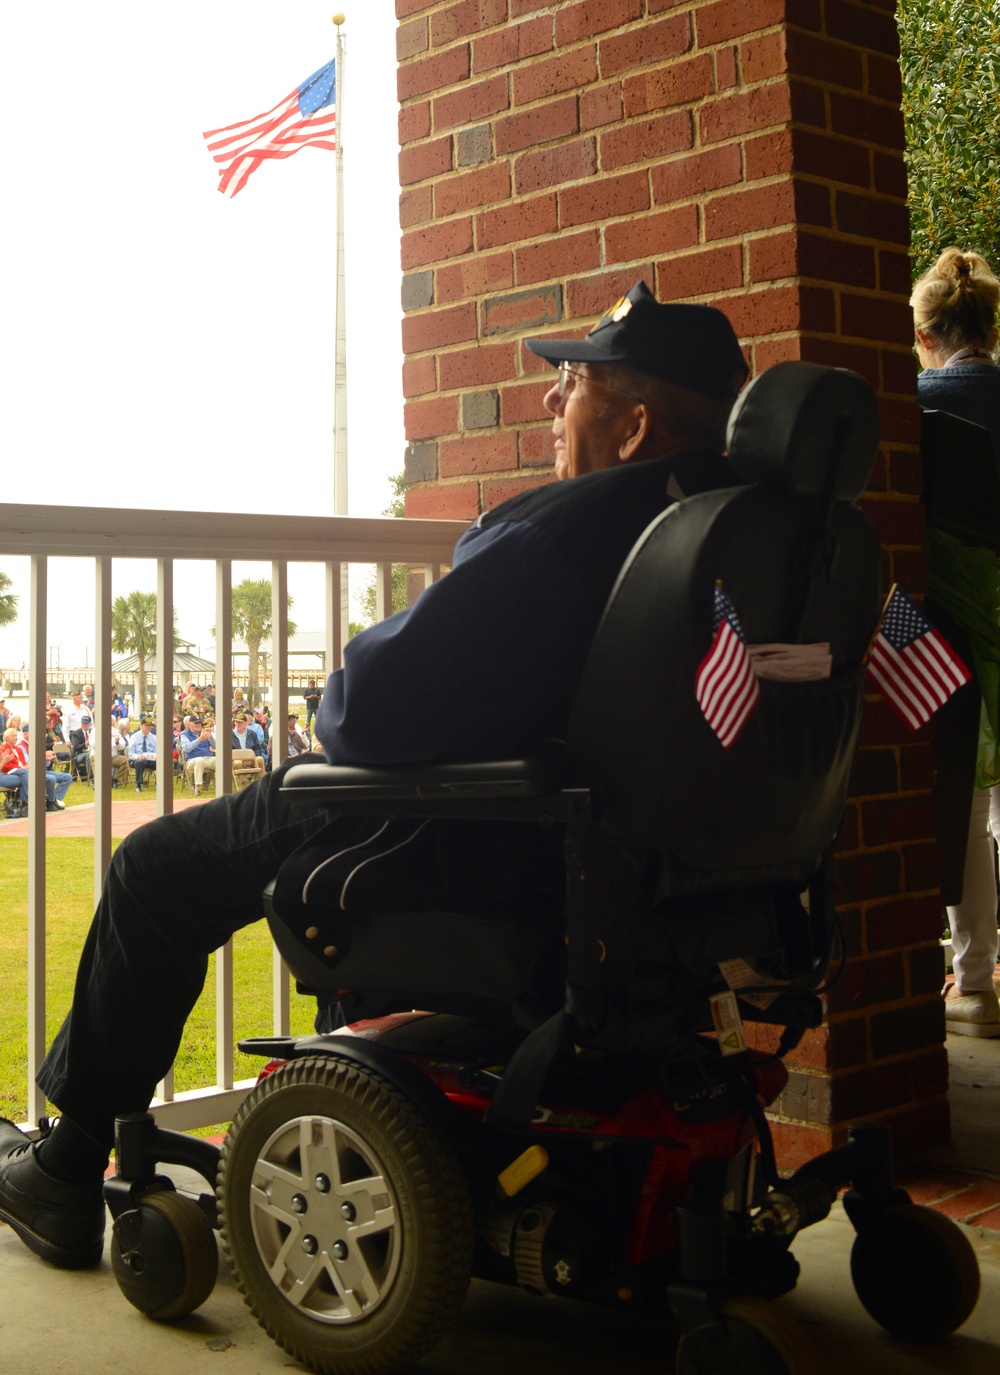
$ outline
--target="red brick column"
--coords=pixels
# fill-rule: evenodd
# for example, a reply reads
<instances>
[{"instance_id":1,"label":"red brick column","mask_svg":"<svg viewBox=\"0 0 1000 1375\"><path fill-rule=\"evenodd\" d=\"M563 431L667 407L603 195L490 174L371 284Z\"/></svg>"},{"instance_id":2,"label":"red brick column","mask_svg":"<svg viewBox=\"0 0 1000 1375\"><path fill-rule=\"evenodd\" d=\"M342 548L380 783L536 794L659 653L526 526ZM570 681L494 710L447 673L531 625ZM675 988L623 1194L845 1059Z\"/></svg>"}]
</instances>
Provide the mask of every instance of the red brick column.
<instances>
[{"instance_id":1,"label":"red brick column","mask_svg":"<svg viewBox=\"0 0 1000 1375\"><path fill-rule=\"evenodd\" d=\"M661 299L705 300L728 311L755 371L789 357L853 367L873 382L882 405L883 444L865 505L884 545L884 576L919 594L923 587L914 365L910 355L908 236L894 0L572 0L552 6L533 0L396 0L398 28L404 368L409 514L469 517L552 475L548 423L542 405L548 369L522 346L526 335L581 332L641 275ZM841 846L837 882L850 959L829 1000L829 1020L791 1059L792 1077L775 1126L782 1159L790 1164L844 1136L848 1121L872 1115L892 1121L903 1151L939 1142L948 1131L936 864L927 731L909 737L878 699L872 701Z\"/></svg>"}]
</instances>

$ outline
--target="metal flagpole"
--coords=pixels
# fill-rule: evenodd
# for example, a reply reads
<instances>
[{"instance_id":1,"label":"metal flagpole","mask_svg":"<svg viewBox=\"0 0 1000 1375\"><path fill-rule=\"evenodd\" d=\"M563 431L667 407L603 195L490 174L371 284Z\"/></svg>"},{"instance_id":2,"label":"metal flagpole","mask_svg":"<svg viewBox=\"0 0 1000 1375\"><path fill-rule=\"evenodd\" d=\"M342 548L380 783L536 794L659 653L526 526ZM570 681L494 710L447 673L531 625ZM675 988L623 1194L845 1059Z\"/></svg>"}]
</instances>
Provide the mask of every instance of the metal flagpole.
<instances>
[{"instance_id":1,"label":"metal flagpole","mask_svg":"<svg viewBox=\"0 0 1000 1375\"><path fill-rule=\"evenodd\" d=\"M334 515L348 515L347 387L346 354L346 296L344 250L343 143L344 44L340 29L346 18L341 11L331 16L336 29L335 65L336 159L335 339L334 394ZM335 614L335 605L328 604L329 635L336 635L337 643L329 640L330 659L328 671L340 666L348 633L350 603L348 563L340 562L338 579L334 564L328 568L327 598L339 595L339 616Z\"/></svg>"},{"instance_id":2,"label":"metal flagpole","mask_svg":"<svg viewBox=\"0 0 1000 1375\"><path fill-rule=\"evenodd\" d=\"M343 138L344 46L340 28L345 21L344 13L338 12L331 17L337 29L335 59L336 163L336 234L334 420L334 515L346 515L348 511L347 406L346 337L344 239L343 160Z\"/></svg>"}]
</instances>

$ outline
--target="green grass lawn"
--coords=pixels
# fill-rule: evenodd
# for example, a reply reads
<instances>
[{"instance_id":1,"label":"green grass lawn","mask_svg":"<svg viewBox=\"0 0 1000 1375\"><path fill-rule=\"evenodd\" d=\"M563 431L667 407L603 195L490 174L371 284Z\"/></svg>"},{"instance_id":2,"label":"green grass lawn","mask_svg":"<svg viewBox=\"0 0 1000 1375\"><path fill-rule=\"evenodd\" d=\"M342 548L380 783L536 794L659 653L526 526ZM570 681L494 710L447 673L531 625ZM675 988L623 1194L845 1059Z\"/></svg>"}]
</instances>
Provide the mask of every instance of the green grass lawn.
<instances>
[{"instance_id":1,"label":"green grass lawn","mask_svg":"<svg viewBox=\"0 0 1000 1375\"><path fill-rule=\"evenodd\" d=\"M27 838L0 836L4 900L0 909L0 1115L22 1122L27 1114ZM87 837L48 839L46 849L47 931L46 1040L49 1044L70 1005L78 957L88 929L93 907L93 840ZM238 932L234 940L234 1028L236 1037L271 1033L271 940L264 921ZM191 1016L175 1066L175 1090L179 1092L215 1082L214 1018L215 1014L214 958L204 991ZM315 1004L292 993L292 1031L301 1034L311 1030ZM236 1052L235 1079L253 1077L262 1062ZM93 791L87 785L73 784L66 805L93 800ZM115 790L113 798L136 797L133 789ZM141 1026L130 1034L143 1035Z\"/></svg>"},{"instance_id":2,"label":"green grass lawn","mask_svg":"<svg viewBox=\"0 0 1000 1375\"><path fill-rule=\"evenodd\" d=\"M135 800L139 798L153 800L155 796L155 775L147 775L148 783L141 795L136 792L132 774L125 786L111 789L112 803ZM95 795L93 788L88 783L73 782L64 797L65 806L70 807L93 803ZM180 778L175 776L173 783L173 794L175 798L192 797L191 787L183 787ZM215 796L214 775L207 775L201 796Z\"/></svg>"}]
</instances>

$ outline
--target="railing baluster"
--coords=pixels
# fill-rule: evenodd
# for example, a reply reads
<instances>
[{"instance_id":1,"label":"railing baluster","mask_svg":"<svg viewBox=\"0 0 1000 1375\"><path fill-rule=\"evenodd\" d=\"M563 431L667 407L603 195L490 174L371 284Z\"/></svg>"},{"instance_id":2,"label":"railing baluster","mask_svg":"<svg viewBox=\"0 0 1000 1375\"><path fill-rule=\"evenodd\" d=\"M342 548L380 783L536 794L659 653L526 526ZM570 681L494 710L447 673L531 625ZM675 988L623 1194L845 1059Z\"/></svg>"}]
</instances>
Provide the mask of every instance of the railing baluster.
<instances>
[{"instance_id":1,"label":"railing baluster","mask_svg":"<svg viewBox=\"0 0 1000 1375\"><path fill-rule=\"evenodd\" d=\"M216 968L215 973L216 1007L215 1029L216 1035L216 1064L217 1086L224 1088L232 1088L234 1076L234 1054L233 1003L234 985L232 940L216 951Z\"/></svg>"},{"instance_id":2,"label":"railing baluster","mask_svg":"<svg viewBox=\"0 0 1000 1375\"><path fill-rule=\"evenodd\" d=\"M111 813L111 789L112 779L110 731L111 657L112 560L108 557L95 559L96 613L96 640L93 718L92 723L95 805L94 850L94 903L99 902L104 876L111 858L112 836Z\"/></svg>"},{"instance_id":3,"label":"railing baluster","mask_svg":"<svg viewBox=\"0 0 1000 1375\"><path fill-rule=\"evenodd\" d=\"M173 560L162 557L157 560L156 640L157 684L156 714L157 718L158 753L161 747L160 740L172 742L165 750L164 765L170 760L170 767L157 767L157 815L165 815L173 812L172 730L174 697L173 680L174 609L173 604ZM157 1096L165 1102L170 1102L174 1096L174 1072L172 1066L158 1087Z\"/></svg>"},{"instance_id":4,"label":"railing baluster","mask_svg":"<svg viewBox=\"0 0 1000 1375\"><path fill-rule=\"evenodd\" d=\"M216 645L215 690L216 758L215 784L217 797L232 790L232 733L231 729L232 675L232 656L230 652L232 625L231 563L221 559L216 566Z\"/></svg>"},{"instance_id":5,"label":"railing baluster","mask_svg":"<svg viewBox=\"0 0 1000 1375\"><path fill-rule=\"evenodd\" d=\"M349 604L347 578L348 564L331 562L325 565L325 581L326 585L324 630L327 653L324 667L327 675L343 665L343 647L346 642L349 619Z\"/></svg>"},{"instance_id":6,"label":"railing baluster","mask_svg":"<svg viewBox=\"0 0 1000 1375\"><path fill-rule=\"evenodd\" d=\"M217 746L216 793L230 792L233 785L231 761L231 734L230 730L232 693L232 590L231 561L221 559L216 561L215 678L216 698L215 709ZM215 1020L217 1085L221 1088L232 1088L234 1079L233 974L233 948L230 940L216 952L216 1015Z\"/></svg>"},{"instance_id":7,"label":"railing baluster","mask_svg":"<svg viewBox=\"0 0 1000 1375\"><path fill-rule=\"evenodd\" d=\"M156 641L157 645L157 684L156 707L157 757L156 782L157 816L173 813L173 735L172 731L174 710L173 671L173 559L160 557L157 561ZM139 703L140 712L145 711L145 703Z\"/></svg>"},{"instance_id":8,"label":"railing baluster","mask_svg":"<svg viewBox=\"0 0 1000 1375\"><path fill-rule=\"evenodd\" d=\"M380 622L392 613L392 563L379 563L376 567L376 620Z\"/></svg>"},{"instance_id":9,"label":"railing baluster","mask_svg":"<svg viewBox=\"0 0 1000 1375\"><path fill-rule=\"evenodd\" d=\"M272 661L272 767L276 769L288 757L287 728L288 700L288 651L287 562L275 561L272 565L272 630L271 637ZM290 1006L289 973L275 947L272 957L273 1028L276 1035L287 1035L290 1025Z\"/></svg>"},{"instance_id":10,"label":"railing baluster","mask_svg":"<svg viewBox=\"0 0 1000 1375\"><path fill-rule=\"evenodd\" d=\"M44 706L47 627L47 559L39 554L31 559L31 577L29 722L36 737L35 745L29 748L28 919L27 1061L28 1075L27 1095L29 1120L34 1121L45 1113L45 1096L35 1083L35 1075L46 1051L46 823L44 778L45 768L45 745Z\"/></svg>"},{"instance_id":11,"label":"railing baluster","mask_svg":"<svg viewBox=\"0 0 1000 1375\"><path fill-rule=\"evenodd\" d=\"M174 1069L172 1066L157 1086L157 1098L166 1103L172 1102L174 1098Z\"/></svg>"},{"instance_id":12,"label":"railing baluster","mask_svg":"<svg viewBox=\"0 0 1000 1375\"><path fill-rule=\"evenodd\" d=\"M272 591L271 666L272 700L272 766L276 769L288 757L287 736L288 690L288 574L286 561L275 561L272 565L271 587Z\"/></svg>"}]
</instances>

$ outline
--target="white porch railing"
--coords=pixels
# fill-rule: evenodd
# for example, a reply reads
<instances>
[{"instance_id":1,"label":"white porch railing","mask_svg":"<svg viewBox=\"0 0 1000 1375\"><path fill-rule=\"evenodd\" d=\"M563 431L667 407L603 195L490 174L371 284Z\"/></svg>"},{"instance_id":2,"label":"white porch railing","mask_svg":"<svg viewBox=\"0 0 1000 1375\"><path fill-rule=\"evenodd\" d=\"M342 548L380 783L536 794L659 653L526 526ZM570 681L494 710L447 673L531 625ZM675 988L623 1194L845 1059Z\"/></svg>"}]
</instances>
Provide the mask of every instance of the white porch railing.
<instances>
[{"instance_id":1,"label":"white porch railing","mask_svg":"<svg viewBox=\"0 0 1000 1375\"><path fill-rule=\"evenodd\" d=\"M462 522L449 521L240 515L199 512L131 511L125 526L119 509L0 505L0 557L17 555L31 558L28 719L35 723L39 741L46 693L48 559L58 556L94 559L96 592L95 702L107 703L112 689L111 654L112 559L139 558L157 560L157 733L169 739L173 718L172 671L174 564L181 559L215 561L216 689L218 703L232 700L231 643L222 630L232 624L232 561L271 562L273 720L283 721L288 706L287 597L289 563L321 565L325 571L325 637L328 667L339 667L347 630L346 567L350 564L377 564L377 607L380 620L391 605L391 563L422 567L431 582L449 565ZM33 1080L45 1052L46 927L46 871L43 748L34 749L29 764L30 813L28 839L27 1076L28 1120L33 1121L45 1111L44 1097ZM229 1119L252 1081L234 1082L233 976L231 948L227 947L216 958L216 1083L174 1095L172 1077L163 1083L153 1109L162 1124L184 1130ZM98 755L95 773L94 889L96 901L111 854L111 759ZM289 1023L289 979L275 952L272 983L273 1030L286 1035ZM217 791L231 790L230 737L226 730L217 734ZM173 811L172 769L157 770L157 815ZM285 756L285 731L274 730L275 764Z\"/></svg>"}]
</instances>

